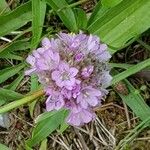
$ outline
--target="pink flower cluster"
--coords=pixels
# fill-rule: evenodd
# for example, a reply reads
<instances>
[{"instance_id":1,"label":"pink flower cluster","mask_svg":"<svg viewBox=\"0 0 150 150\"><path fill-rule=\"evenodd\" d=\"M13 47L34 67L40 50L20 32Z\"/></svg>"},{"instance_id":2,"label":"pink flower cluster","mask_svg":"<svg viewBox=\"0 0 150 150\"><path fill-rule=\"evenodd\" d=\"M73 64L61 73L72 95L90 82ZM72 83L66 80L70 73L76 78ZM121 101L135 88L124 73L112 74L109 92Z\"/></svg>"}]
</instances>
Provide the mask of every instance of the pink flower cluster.
<instances>
[{"instance_id":1,"label":"pink flower cluster","mask_svg":"<svg viewBox=\"0 0 150 150\"><path fill-rule=\"evenodd\" d=\"M65 108L70 110L69 116L67 118L68 123L74 126L79 126L89 122L95 118L95 114L93 110L94 107L101 105L101 99L109 92L105 89L109 85L112 78L109 74L109 69L107 61L109 60L111 56L107 50L106 44L102 44L97 36L82 34L84 33L74 34L59 33L55 39L51 39L45 38L42 41L42 46L36 50L34 50L32 54L28 56L26 60L31 66L31 68L25 72L27 76L33 73L37 75L40 83L42 84L48 97L46 101L46 107L47 111L58 110L62 108Z\"/></svg>"}]
</instances>

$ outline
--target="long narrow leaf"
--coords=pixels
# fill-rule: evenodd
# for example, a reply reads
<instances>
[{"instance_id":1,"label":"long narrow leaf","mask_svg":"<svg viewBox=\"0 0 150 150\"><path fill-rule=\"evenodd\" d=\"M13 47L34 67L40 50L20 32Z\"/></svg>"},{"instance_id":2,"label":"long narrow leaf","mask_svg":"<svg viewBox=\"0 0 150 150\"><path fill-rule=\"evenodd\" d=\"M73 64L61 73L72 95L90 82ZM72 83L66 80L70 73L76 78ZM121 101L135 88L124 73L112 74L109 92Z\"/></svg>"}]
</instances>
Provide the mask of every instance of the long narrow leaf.
<instances>
[{"instance_id":1,"label":"long narrow leaf","mask_svg":"<svg viewBox=\"0 0 150 150\"><path fill-rule=\"evenodd\" d=\"M109 9L105 7L102 6L101 1L99 1L95 7L88 21L88 26L89 26L94 23L94 22L102 17L106 14L106 11L107 13Z\"/></svg>"},{"instance_id":2,"label":"long narrow leaf","mask_svg":"<svg viewBox=\"0 0 150 150\"><path fill-rule=\"evenodd\" d=\"M130 68L118 74L113 77L112 84L114 84L128 77L133 74L134 74L147 67L150 66L150 58L146 60L142 62L141 62L136 65L129 67Z\"/></svg>"},{"instance_id":3,"label":"long narrow leaf","mask_svg":"<svg viewBox=\"0 0 150 150\"><path fill-rule=\"evenodd\" d=\"M120 47L124 46L126 42L130 40L132 38L142 33L147 30L150 26L150 10L149 12L150 5L150 1L146 0L124 0L116 6L112 8L107 11L88 27L88 31L99 36L100 36L101 40L109 45L113 47Z\"/></svg>"},{"instance_id":4,"label":"long narrow leaf","mask_svg":"<svg viewBox=\"0 0 150 150\"><path fill-rule=\"evenodd\" d=\"M19 84L22 80L24 78L24 74L21 73L13 82L9 84L6 88L10 90L14 90L15 91Z\"/></svg>"},{"instance_id":5,"label":"long narrow leaf","mask_svg":"<svg viewBox=\"0 0 150 150\"><path fill-rule=\"evenodd\" d=\"M81 9L78 8L74 9L74 10L76 18L77 25L79 30L86 30L87 24L87 17L85 11Z\"/></svg>"},{"instance_id":6,"label":"long narrow leaf","mask_svg":"<svg viewBox=\"0 0 150 150\"><path fill-rule=\"evenodd\" d=\"M26 64L22 63L18 65L16 65L12 67L7 68L0 71L0 83L4 82L6 80L16 74L22 69L26 66L24 65Z\"/></svg>"},{"instance_id":7,"label":"long narrow leaf","mask_svg":"<svg viewBox=\"0 0 150 150\"><path fill-rule=\"evenodd\" d=\"M62 121L63 116L64 118L64 111L66 110L60 110L58 111L53 115L46 119L45 119L38 124L37 125L33 131L33 134L31 140L28 141L28 145L32 147L33 146L35 145L46 138L48 135L58 128L58 127L61 123Z\"/></svg>"},{"instance_id":8,"label":"long narrow leaf","mask_svg":"<svg viewBox=\"0 0 150 150\"><path fill-rule=\"evenodd\" d=\"M29 95L28 95L25 97L21 99L14 102L12 102L1 107L0 108L0 114L3 113L7 112L13 109L25 104L31 102L35 99L43 95L44 93L44 91L42 90L38 90L40 91L37 91Z\"/></svg>"},{"instance_id":9,"label":"long narrow leaf","mask_svg":"<svg viewBox=\"0 0 150 150\"><path fill-rule=\"evenodd\" d=\"M113 7L121 2L123 0L101 0L102 5L106 7Z\"/></svg>"},{"instance_id":10,"label":"long narrow leaf","mask_svg":"<svg viewBox=\"0 0 150 150\"><path fill-rule=\"evenodd\" d=\"M2 105L9 102L19 99L23 97L23 95L18 93L11 90L0 88L0 105Z\"/></svg>"},{"instance_id":11,"label":"long narrow leaf","mask_svg":"<svg viewBox=\"0 0 150 150\"><path fill-rule=\"evenodd\" d=\"M118 93L119 95L122 99L131 109L136 115L137 116L142 120L146 120L144 119L150 116L150 108L145 102L141 95L137 92L136 91L136 90L131 84L128 80L124 80L125 84L126 84L129 91L129 94L127 95L123 95L119 93Z\"/></svg>"},{"instance_id":12,"label":"long narrow leaf","mask_svg":"<svg viewBox=\"0 0 150 150\"><path fill-rule=\"evenodd\" d=\"M10 9L6 1L4 0L0 0L0 15L1 15L10 11Z\"/></svg>"},{"instance_id":13,"label":"long narrow leaf","mask_svg":"<svg viewBox=\"0 0 150 150\"><path fill-rule=\"evenodd\" d=\"M61 3L60 0L46 0L46 1L59 16L61 20L62 20L64 24L70 31L77 32L78 30L75 17L74 13L71 8L67 8L68 4L65 0L61 0ZM61 9L65 7L66 7L65 9Z\"/></svg>"},{"instance_id":14,"label":"long narrow leaf","mask_svg":"<svg viewBox=\"0 0 150 150\"><path fill-rule=\"evenodd\" d=\"M3 36L21 27L27 23L27 22L31 21L32 17L31 8L31 3L30 1L26 3L18 7L18 8L6 15L0 16L0 36Z\"/></svg>"},{"instance_id":15,"label":"long narrow leaf","mask_svg":"<svg viewBox=\"0 0 150 150\"><path fill-rule=\"evenodd\" d=\"M37 90L39 88L38 79L36 75L32 75L31 78L31 86L30 91L33 92ZM29 104L29 108L30 116L33 118L34 109L36 104L36 101L33 101L33 102Z\"/></svg>"},{"instance_id":16,"label":"long narrow leaf","mask_svg":"<svg viewBox=\"0 0 150 150\"><path fill-rule=\"evenodd\" d=\"M0 53L0 58L12 59L17 60L24 60L24 58L18 55L13 54L8 52L9 53L1 54Z\"/></svg>"},{"instance_id":17,"label":"long narrow leaf","mask_svg":"<svg viewBox=\"0 0 150 150\"><path fill-rule=\"evenodd\" d=\"M11 149L4 145L0 143L0 150L11 150Z\"/></svg>"},{"instance_id":18,"label":"long narrow leaf","mask_svg":"<svg viewBox=\"0 0 150 150\"><path fill-rule=\"evenodd\" d=\"M24 40L20 40L9 43L4 47L0 49L0 55L4 55L8 53L9 52L21 50L25 50L29 48L30 48L30 44L29 39L22 39Z\"/></svg>"},{"instance_id":19,"label":"long narrow leaf","mask_svg":"<svg viewBox=\"0 0 150 150\"><path fill-rule=\"evenodd\" d=\"M38 44L41 36L42 30L43 25L45 16L46 8L46 2L39 0L32 0L32 18L33 16L32 21L32 31L33 35L32 36L31 47L32 49L36 48L36 47Z\"/></svg>"},{"instance_id":20,"label":"long narrow leaf","mask_svg":"<svg viewBox=\"0 0 150 150\"><path fill-rule=\"evenodd\" d=\"M47 144L48 140L46 139L44 139L41 143L39 150L47 150L47 146L48 142Z\"/></svg>"}]
</instances>

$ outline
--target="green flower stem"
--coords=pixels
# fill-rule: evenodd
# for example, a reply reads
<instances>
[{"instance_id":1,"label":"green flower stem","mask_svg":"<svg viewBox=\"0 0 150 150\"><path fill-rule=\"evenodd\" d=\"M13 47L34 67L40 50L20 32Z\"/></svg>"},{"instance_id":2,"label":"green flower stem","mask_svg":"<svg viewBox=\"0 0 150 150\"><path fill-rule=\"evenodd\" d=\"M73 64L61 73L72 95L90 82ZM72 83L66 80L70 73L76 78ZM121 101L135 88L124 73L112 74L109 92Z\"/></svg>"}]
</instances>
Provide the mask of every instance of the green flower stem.
<instances>
[{"instance_id":1,"label":"green flower stem","mask_svg":"<svg viewBox=\"0 0 150 150\"><path fill-rule=\"evenodd\" d=\"M141 62L142 63L139 63L136 65L130 67L126 70L114 76L111 84L113 85L114 84L128 77L133 74L134 74L147 67L150 66L150 58L146 60Z\"/></svg>"},{"instance_id":2,"label":"green flower stem","mask_svg":"<svg viewBox=\"0 0 150 150\"><path fill-rule=\"evenodd\" d=\"M132 66L134 65L122 63L109 63L109 65L113 68L120 68L127 69Z\"/></svg>"},{"instance_id":3,"label":"green flower stem","mask_svg":"<svg viewBox=\"0 0 150 150\"><path fill-rule=\"evenodd\" d=\"M0 108L0 114L3 113L7 112L13 109L19 107L17 106L23 105L27 103L31 102L35 99L43 95L44 94L44 90L40 90L38 91L37 91L31 94L32 95L27 95L27 96L19 100L12 102L1 107Z\"/></svg>"}]
</instances>

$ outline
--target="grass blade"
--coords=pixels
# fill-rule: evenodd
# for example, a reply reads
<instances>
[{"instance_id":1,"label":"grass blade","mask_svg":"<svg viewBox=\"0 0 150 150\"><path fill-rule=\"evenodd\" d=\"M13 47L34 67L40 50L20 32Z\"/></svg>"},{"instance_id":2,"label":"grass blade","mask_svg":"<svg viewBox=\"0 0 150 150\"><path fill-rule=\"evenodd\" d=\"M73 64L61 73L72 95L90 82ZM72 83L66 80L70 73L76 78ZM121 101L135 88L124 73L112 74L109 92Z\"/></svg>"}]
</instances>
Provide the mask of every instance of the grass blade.
<instances>
[{"instance_id":1,"label":"grass blade","mask_svg":"<svg viewBox=\"0 0 150 150\"><path fill-rule=\"evenodd\" d=\"M21 27L27 23L28 22L32 20L31 6L31 2L30 1L20 6L13 11L6 15L0 16L0 36L3 36Z\"/></svg>"},{"instance_id":2,"label":"grass blade","mask_svg":"<svg viewBox=\"0 0 150 150\"><path fill-rule=\"evenodd\" d=\"M131 84L128 80L124 80L124 82L126 85L129 91L129 94L127 95L123 95L119 93L118 93L119 95L122 99L132 110L136 115L137 116L142 120L145 120L146 117L147 119L150 115L150 108L145 102L141 95L137 91Z\"/></svg>"},{"instance_id":3,"label":"grass blade","mask_svg":"<svg viewBox=\"0 0 150 150\"><path fill-rule=\"evenodd\" d=\"M39 88L38 79L36 75L32 75L31 78L31 87L30 91L33 92L37 90ZM33 102L29 104L29 108L30 116L33 118L34 109L37 101L33 101Z\"/></svg>"},{"instance_id":4,"label":"grass blade","mask_svg":"<svg viewBox=\"0 0 150 150\"><path fill-rule=\"evenodd\" d=\"M10 53L6 53L4 54L0 54L0 58L11 59L18 60L22 61L20 60L24 60L24 58L18 55Z\"/></svg>"},{"instance_id":5,"label":"grass blade","mask_svg":"<svg viewBox=\"0 0 150 150\"><path fill-rule=\"evenodd\" d=\"M5 145L0 143L0 150L12 150L6 146Z\"/></svg>"},{"instance_id":6,"label":"grass blade","mask_svg":"<svg viewBox=\"0 0 150 150\"><path fill-rule=\"evenodd\" d=\"M4 0L0 0L0 15L1 15L10 11L10 9L6 1Z\"/></svg>"},{"instance_id":7,"label":"grass blade","mask_svg":"<svg viewBox=\"0 0 150 150\"><path fill-rule=\"evenodd\" d=\"M61 0L61 3L60 0L46 0L47 3L51 6L54 11L56 11L56 12L64 24L69 30L73 32L77 32L78 30L75 17L74 13L71 8L70 9L68 4L65 0Z\"/></svg>"},{"instance_id":8,"label":"grass blade","mask_svg":"<svg viewBox=\"0 0 150 150\"><path fill-rule=\"evenodd\" d=\"M0 49L0 55L4 55L8 53L9 52L23 50L25 50L31 47L30 44L29 39L25 39L21 40L15 41L6 45L5 46L5 47Z\"/></svg>"},{"instance_id":9,"label":"grass blade","mask_svg":"<svg viewBox=\"0 0 150 150\"><path fill-rule=\"evenodd\" d=\"M0 71L0 83L4 82L5 81L9 78L13 76L19 72L19 71L25 67L25 64L23 63L18 64L20 65L15 65L15 66L4 69Z\"/></svg>"},{"instance_id":10,"label":"grass blade","mask_svg":"<svg viewBox=\"0 0 150 150\"><path fill-rule=\"evenodd\" d=\"M47 144L48 140L46 139L44 139L41 143L39 150L47 150L48 142Z\"/></svg>"},{"instance_id":11,"label":"grass blade","mask_svg":"<svg viewBox=\"0 0 150 150\"><path fill-rule=\"evenodd\" d=\"M39 0L32 0L32 18L33 16L32 21L32 34L33 32L31 43L31 47L32 49L36 48L39 42L41 35L44 21L46 10L46 2Z\"/></svg>"},{"instance_id":12,"label":"grass blade","mask_svg":"<svg viewBox=\"0 0 150 150\"><path fill-rule=\"evenodd\" d=\"M18 93L11 90L0 88L0 106L6 103L13 101L17 99L19 99L23 97L23 95Z\"/></svg>"},{"instance_id":13,"label":"grass blade","mask_svg":"<svg viewBox=\"0 0 150 150\"><path fill-rule=\"evenodd\" d=\"M102 5L105 7L113 7L120 3L122 0L110 0L112 1L108 0L101 0Z\"/></svg>"},{"instance_id":14,"label":"grass blade","mask_svg":"<svg viewBox=\"0 0 150 150\"><path fill-rule=\"evenodd\" d=\"M15 80L6 87L7 89L15 91L18 86L24 77L24 74L21 73Z\"/></svg>"},{"instance_id":15,"label":"grass blade","mask_svg":"<svg viewBox=\"0 0 150 150\"><path fill-rule=\"evenodd\" d=\"M117 48L124 46L128 41L147 30L150 26L150 10L149 12L150 5L150 1L144 0L123 0L122 2L108 10L104 11L104 13L100 13L103 15L99 15L96 20L97 21L92 22L88 27L88 30L89 32L97 35L100 36L101 40L109 45L113 47L119 47ZM138 19L141 18L140 20Z\"/></svg>"},{"instance_id":16,"label":"grass blade","mask_svg":"<svg viewBox=\"0 0 150 150\"><path fill-rule=\"evenodd\" d=\"M7 112L13 109L25 104L31 102L35 99L43 95L44 93L44 91L42 90L38 90L40 91L37 91L21 99L14 102L12 102L3 106L0 107L0 114Z\"/></svg>"},{"instance_id":17,"label":"grass blade","mask_svg":"<svg viewBox=\"0 0 150 150\"><path fill-rule=\"evenodd\" d=\"M133 66L129 67L130 68L118 74L113 77L112 84L114 84L128 77L133 74L134 74L147 67L150 66L150 58L148 59L143 61Z\"/></svg>"},{"instance_id":18,"label":"grass blade","mask_svg":"<svg viewBox=\"0 0 150 150\"><path fill-rule=\"evenodd\" d=\"M87 17L85 11L79 8L75 8L77 9L74 9L76 18L77 25L79 30L86 30L87 24Z\"/></svg>"},{"instance_id":19,"label":"grass blade","mask_svg":"<svg viewBox=\"0 0 150 150\"><path fill-rule=\"evenodd\" d=\"M61 123L62 121L63 115L64 117L64 111L66 110L61 109L63 110L60 110L55 113L53 113L55 114L45 119L38 124L37 125L33 131L33 133L32 138L28 141L28 145L31 147L35 145L46 138L49 134L50 134L55 130L56 130ZM49 113L51 113L50 111Z\"/></svg>"}]
</instances>

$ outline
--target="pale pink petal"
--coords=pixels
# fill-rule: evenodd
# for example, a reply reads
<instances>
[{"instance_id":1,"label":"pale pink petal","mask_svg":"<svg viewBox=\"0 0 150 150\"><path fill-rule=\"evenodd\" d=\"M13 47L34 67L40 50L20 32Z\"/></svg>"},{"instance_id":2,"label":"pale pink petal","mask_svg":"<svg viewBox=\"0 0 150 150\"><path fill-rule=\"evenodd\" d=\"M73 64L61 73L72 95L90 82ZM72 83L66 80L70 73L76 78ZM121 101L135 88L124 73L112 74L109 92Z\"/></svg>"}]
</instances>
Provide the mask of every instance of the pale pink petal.
<instances>
[{"instance_id":1,"label":"pale pink petal","mask_svg":"<svg viewBox=\"0 0 150 150\"><path fill-rule=\"evenodd\" d=\"M91 98L87 98L87 103L88 101L89 105L94 107L98 105L99 102L97 97L93 96L89 97Z\"/></svg>"},{"instance_id":2,"label":"pale pink petal","mask_svg":"<svg viewBox=\"0 0 150 150\"><path fill-rule=\"evenodd\" d=\"M77 75L78 71L79 70L73 67L71 67L69 71L71 75L71 77L73 77Z\"/></svg>"},{"instance_id":3,"label":"pale pink petal","mask_svg":"<svg viewBox=\"0 0 150 150\"><path fill-rule=\"evenodd\" d=\"M82 122L80 118L80 115L78 114L70 113L70 114L67 118L67 122L71 125L76 126L80 126Z\"/></svg>"},{"instance_id":4,"label":"pale pink petal","mask_svg":"<svg viewBox=\"0 0 150 150\"><path fill-rule=\"evenodd\" d=\"M51 75L52 79L55 81L59 80L57 79L60 78L60 72L58 71L53 71Z\"/></svg>"},{"instance_id":5,"label":"pale pink petal","mask_svg":"<svg viewBox=\"0 0 150 150\"><path fill-rule=\"evenodd\" d=\"M86 99L82 99L80 102L80 106L81 104L82 108L86 108L84 109L88 108L88 103Z\"/></svg>"},{"instance_id":6,"label":"pale pink petal","mask_svg":"<svg viewBox=\"0 0 150 150\"><path fill-rule=\"evenodd\" d=\"M57 86L62 87L64 86L64 81L63 81L59 79L57 79L56 82Z\"/></svg>"},{"instance_id":7,"label":"pale pink petal","mask_svg":"<svg viewBox=\"0 0 150 150\"><path fill-rule=\"evenodd\" d=\"M50 40L49 39L45 37L46 38L43 38L42 42L42 46L47 47L47 48L51 46Z\"/></svg>"},{"instance_id":8,"label":"pale pink petal","mask_svg":"<svg viewBox=\"0 0 150 150\"><path fill-rule=\"evenodd\" d=\"M32 68L30 69L25 71L25 75L29 75L33 73L35 73L33 72L37 69L36 68Z\"/></svg>"},{"instance_id":9,"label":"pale pink petal","mask_svg":"<svg viewBox=\"0 0 150 150\"><path fill-rule=\"evenodd\" d=\"M92 121L93 117L93 114L86 110L83 110L82 114L81 112L81 117L84 123L90 123L88 122Z\"/></svg>"},{"instance_id":10,"label":"pale pink petal","mask_svg":"<svg viewBox=\"0 0 150 150\"><path fill-rule=\"evenodd\" d=\"M29 55L26 59L27 63L28 63L33 66L34 66L35 62L35 58L31 55Z\"/></svg>"},{"instance_id":11,"label":"pale pink petal","mask_svg":"<svg viewBox=\"0 0 150 150\"><path fill-rule=\"evenodd\" d=\"M53 103L51 103L51 97L50 95L46 101L46 110L49 111L53 110L55 106L55 104Z\"/></svg>"},{"instance_id":12,"label":"pale pink petal","mask_svg":"<svg viewBox=\"0 0 150 150\"><path fill-rule=\"evenodd\" d=\"M65 80L64 82L66 86L71 86L75 85L75 78L71 78L70 80Z\"/></svg>"}]
</instances>

